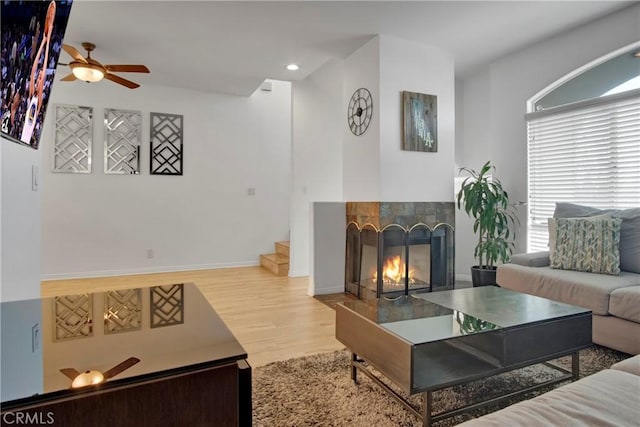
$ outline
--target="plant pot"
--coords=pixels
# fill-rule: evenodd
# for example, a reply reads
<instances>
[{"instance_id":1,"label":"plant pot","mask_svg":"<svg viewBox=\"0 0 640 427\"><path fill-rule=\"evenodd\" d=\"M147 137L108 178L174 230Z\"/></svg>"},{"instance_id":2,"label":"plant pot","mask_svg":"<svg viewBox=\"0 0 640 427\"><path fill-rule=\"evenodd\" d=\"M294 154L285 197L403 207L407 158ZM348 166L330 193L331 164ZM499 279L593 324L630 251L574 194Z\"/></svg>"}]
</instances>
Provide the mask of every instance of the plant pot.
<instances>
[{"instance_id":1,"label":"plant pot","mask_svg":"<svg viewBox=\"0 0 640 427\"><path fill-rule=\"evenodd\" d=\"M471 271L472 281L473 287L496 285L496 275L497 267L485 267L481 268L478 266L472 266Z\"/></svg>"}]
</instances>

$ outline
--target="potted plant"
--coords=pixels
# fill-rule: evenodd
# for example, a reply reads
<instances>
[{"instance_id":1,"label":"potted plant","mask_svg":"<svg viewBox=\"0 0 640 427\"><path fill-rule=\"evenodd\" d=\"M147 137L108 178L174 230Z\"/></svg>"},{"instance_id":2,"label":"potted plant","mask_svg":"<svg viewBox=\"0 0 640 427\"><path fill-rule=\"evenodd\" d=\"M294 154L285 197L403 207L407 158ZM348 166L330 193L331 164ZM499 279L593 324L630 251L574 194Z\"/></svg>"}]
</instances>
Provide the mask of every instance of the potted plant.
<instances>
[{"instance_id":1,"label":"potted plant","mask_svg":"<svg viewBox=\"0 0 640 427\"><path fill-rule=\"evenodd\" d=\"M496 275L497 263L508 262L513 251L515 234L510 228L518 223L515 208L509 204L508 194L503 188L500 182L492 173L496 168L487 161L479 172L466 167L460 168L460 171L469 175L463 182L457 196L457 203L458 209L463 209L474 220L473 229L478 236L478 241L473 254L479 265L472 266L471 271L473 286L482 286L496 284Z\"/></svg>"}]
</instances>

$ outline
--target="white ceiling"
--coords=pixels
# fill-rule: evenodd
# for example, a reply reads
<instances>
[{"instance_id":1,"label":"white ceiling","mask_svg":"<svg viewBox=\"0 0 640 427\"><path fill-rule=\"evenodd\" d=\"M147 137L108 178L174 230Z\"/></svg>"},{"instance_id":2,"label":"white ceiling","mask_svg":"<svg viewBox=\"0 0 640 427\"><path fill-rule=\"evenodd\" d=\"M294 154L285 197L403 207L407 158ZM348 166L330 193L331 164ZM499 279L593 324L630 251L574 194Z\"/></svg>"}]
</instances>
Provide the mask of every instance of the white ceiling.
<instances>
[{"instance_id":1,"label":"white ceiling","mask_svg":"<svg viewBox=\"0 0 640 427\"><path fill-rule=\"evenodd\" d=\"M207 1L99 1L75 0L64 41L81 50L80 42L89 41L97 45L93 57L104 64L141 63L147 65L152 73L148 75L125 73L121 75L142 84L156 84L248 96L267 78L282 80L301 80L332 58L345 58L377 34L384 34L437 46L452 53L455 59L457 76L465 76L483 64L549 37L628 6L634 2L610 1L369 1L287 1L283 2ZM297 62L302 68L296 72L286 71L285 66L291 62ZM60 62L68 62L69 57L63 53ZM65 76L67 70L60 70L58 76Z\"/></svg>"}]
</instances>

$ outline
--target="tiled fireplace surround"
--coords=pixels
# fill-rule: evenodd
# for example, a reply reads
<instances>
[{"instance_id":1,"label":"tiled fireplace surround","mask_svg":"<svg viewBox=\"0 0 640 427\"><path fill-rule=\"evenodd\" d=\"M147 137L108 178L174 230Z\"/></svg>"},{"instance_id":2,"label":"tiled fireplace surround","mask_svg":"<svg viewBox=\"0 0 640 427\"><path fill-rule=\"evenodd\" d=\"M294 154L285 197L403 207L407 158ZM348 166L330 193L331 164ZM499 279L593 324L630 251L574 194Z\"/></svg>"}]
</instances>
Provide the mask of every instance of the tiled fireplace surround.
<instances>
[{"instance_id":1,"label":"tiled fireplace surround","mask_svg":"<svg viewBox=\"0 0 640 427\"><path fill-rule=\"evenodd\" d=\"M392 297L415 292L425 292L453 288L455 251L454 246L455 206L454 202L346 202L346 220L345 291L364 299L386 297Z\"/></svg>"}]
</instances>

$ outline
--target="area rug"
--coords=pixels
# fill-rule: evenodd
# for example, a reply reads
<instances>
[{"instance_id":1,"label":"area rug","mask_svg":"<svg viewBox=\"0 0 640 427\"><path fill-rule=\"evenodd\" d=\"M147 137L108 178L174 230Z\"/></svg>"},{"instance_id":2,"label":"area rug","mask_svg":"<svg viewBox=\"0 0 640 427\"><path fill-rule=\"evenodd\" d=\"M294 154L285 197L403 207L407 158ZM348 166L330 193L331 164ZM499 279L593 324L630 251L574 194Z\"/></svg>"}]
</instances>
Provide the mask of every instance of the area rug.
<instances>
[{"instance_id":1,"label":"area rug","mask_svg":"<svg viewBox=\"0 0 640 427\"><path fill-rule=\"evenodd\" d=\"M346 350L337 351L272 363L253 370L253 425L262 427L343 426L381 427L416 426L422 425L417 418L385 393L364 374L358 376L359 384L354 384L350 378L350 353ZM441 390L434 393L434 412L436 413L520 387L545 381L559 374L555 371L543 365L536 365L464 385ZM596 345L580 352L581 376L590 375L630 356ZM473 417L497 410L518 400L529 398L548 390L548 388L502 404L481 409L438 422L435 426L453 426ZM570 370L571 357L563 357L552 362ZM422 404L420 395L409 398L412 405L417 408Z\"/></svg>"}]
</instances>

